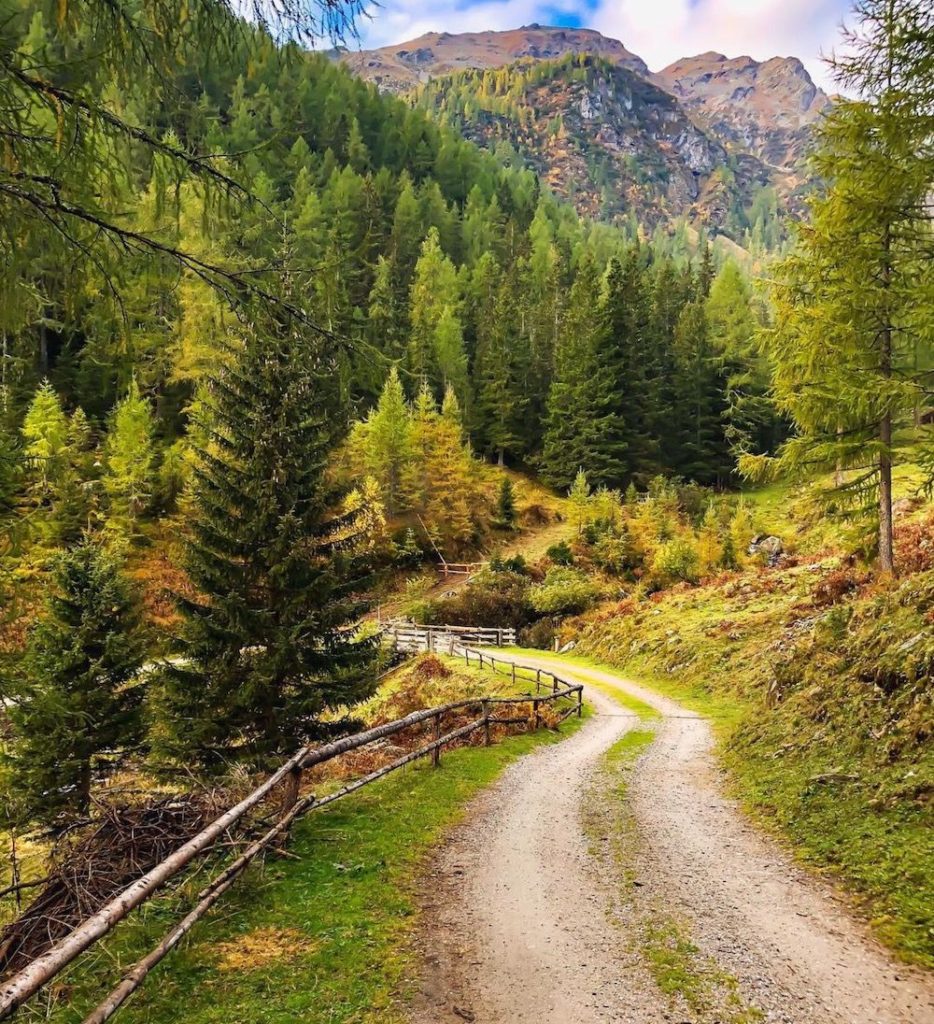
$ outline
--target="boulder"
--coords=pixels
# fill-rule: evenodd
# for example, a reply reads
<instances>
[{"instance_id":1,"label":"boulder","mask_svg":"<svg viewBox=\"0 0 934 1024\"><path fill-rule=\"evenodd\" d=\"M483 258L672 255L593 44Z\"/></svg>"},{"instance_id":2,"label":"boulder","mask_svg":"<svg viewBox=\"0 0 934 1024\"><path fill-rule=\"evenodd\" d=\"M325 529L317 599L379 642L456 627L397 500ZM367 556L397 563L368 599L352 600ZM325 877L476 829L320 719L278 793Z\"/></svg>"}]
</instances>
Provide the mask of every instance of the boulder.
<instances>
[{"instance_id":1,"label":"boulder","mask_svg":"<svg viewBox=\"0 0 934 1024\"><path fill-rule=\"evenodd\" d=\"M752 541L747 552L751 556L761 555L766 559L769 565L775 565L784 553L784 548L781 539L773 535L757 535Z\"/></svg>"}]
</instances>

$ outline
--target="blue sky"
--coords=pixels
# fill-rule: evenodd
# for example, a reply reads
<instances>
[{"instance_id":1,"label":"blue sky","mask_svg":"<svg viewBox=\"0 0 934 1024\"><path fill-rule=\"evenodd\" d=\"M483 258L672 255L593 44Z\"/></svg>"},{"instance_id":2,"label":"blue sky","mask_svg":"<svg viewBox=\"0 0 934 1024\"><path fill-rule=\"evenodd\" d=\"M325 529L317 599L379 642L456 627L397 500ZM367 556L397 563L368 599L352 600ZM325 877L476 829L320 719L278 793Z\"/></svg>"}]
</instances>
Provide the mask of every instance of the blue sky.
<instances>
[{"instance_id":1,"label":"blue sky","mask_svg":"<svg viewBox=\"0 0 934 1024\"><path fill-rule=\"evenodd\" d=\"M829 52L839 40L839 27L851 7L850 0L380 0L380 5L371 8L372 21L362 23L362 45L369 47L404 41L428 31L456 32L514 28L531 22L591 27L622 41L632 51L642 56L654 71L678 58L714 49L729 56L749 55L759 60L774 56L798 56L804 61L815 80L826 87L831 87L819 54Z\"/></svg>"}]
</instances>

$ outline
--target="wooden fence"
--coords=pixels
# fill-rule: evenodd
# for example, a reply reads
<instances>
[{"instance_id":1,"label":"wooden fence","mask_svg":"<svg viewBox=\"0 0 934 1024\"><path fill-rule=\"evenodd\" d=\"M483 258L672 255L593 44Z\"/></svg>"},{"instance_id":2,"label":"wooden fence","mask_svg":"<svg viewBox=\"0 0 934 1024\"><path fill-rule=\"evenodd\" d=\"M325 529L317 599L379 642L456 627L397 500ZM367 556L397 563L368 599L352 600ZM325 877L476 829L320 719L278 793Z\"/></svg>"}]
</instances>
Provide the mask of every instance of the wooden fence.
<instances>
[{"instance_id":1,"label":"wooden fence","mask_svg":"<svg viewBox=\"0 0 934 1024\"><path fill-rule=\"evenodd\" d=\"M517 683L524 679L535 683L535 694L462 700L424 710L319 747L305 746L249 795L116 896L47 951L0 986L0 1020L6 1019L65 968L201 855L207 854L221 838L275 792L283 793L276 822L248 846L203 888L190 912L173 927L151 951L126 972L118 986L85 1019L83 1024L104 1024L141 985L152 969L170 952L266 848L286 835L292 823L302 815L331 803L420 758L430 756L437 767L443 748L483 729L483 742L490 745L492 726L542 725L541 706L550 702L561 708L557 721L582 714L583 687L547 671L521 667L458 643L452 653L466 661L509 675ZM304 770L420 725L430 730L433 739L422 746L320 798L312 794L301 795L301 781ZM478 717L444 734L444 716L471 709ZM510 715L506 709L524 704L532 706L532 716Z\"/></svg>"},{"instance_id":2,"label":"wooden fence","mask_svg":"<svg viewBox=\"0 0 934 1024\"><path fill-rule=\"evenodd\" d=\"M512 628L487 628L451 626L447 625L431 626L401 622L390 622L383 629L383 637L398 650L407 653L433 652L459 656L461 647L468 644L492 647L514 646L516 642L516 631Z\"/></svg>"},{"instance_id":3,"label":"wooden fence","mask_svg":"<svg viewBox=\"0 0 934 1024\"><path fill-rule=\"evenodd\" d=\"M442 560L441 564L438 567L439 572L445 577L452 576L471 576L481 571L490 564L486 562L450 563Z\"/></svg>"}]
</instances>

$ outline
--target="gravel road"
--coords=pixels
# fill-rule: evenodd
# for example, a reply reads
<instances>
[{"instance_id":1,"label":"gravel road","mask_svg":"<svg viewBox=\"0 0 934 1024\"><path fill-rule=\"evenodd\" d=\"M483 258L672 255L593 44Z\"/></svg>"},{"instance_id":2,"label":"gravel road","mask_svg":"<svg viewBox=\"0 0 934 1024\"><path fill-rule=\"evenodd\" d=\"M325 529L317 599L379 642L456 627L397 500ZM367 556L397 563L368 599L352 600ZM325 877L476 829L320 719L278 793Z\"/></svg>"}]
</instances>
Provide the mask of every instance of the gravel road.
<instances>
[{"instance_id":1,"label":"gravel road","mask_svg":"<svg viewBox=\"0 0 934 1024\"><path fill-rule=\"evenodd\" d=\"M425 879L420 944L424 969L411 1017L413 1024L471 1021L483 1024L697 1023L657 990L622 917L614 913L622 883L610 857L595 855L582 818L583 793L605 781L600 774L601 756L637 721L611 697L613 687L639 698L663 713L654 742L632 771L628 797L639 843L628 868L637 873L640 902L691 922L691 940L737 982L743 1001L758 1010L769 1024L934 1024L934 982L930 975L895 963L846 910L845 902L830 887L806 874L774 843L754 830L724 793L712 755L709 723L661 696L611 674L564 664L564 676L604 683L604 692L589 686L587 695L597 713L571 738L522 758L472 804L463 824L450 835ZM544 668L556 664L523 657L521 663Z\"/></svg>"}]
</instances>

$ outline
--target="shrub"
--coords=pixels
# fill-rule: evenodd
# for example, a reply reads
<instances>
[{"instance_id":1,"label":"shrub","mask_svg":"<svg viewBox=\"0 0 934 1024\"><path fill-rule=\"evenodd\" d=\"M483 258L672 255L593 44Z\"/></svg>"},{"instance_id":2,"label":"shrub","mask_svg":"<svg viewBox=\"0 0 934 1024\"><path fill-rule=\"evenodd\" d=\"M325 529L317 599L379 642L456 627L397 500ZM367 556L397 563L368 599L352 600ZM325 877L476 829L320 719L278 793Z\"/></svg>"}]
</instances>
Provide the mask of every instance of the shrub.
<instances>
[{"instance_id":1,"label":"shrub","mask_svg":"<svg viewBox=\"0 0 934 1024\"><path fill-rule=\"evenodd\" d=\"M553 545L546 550L546 557L556 565L567 567L573 564L574 557L570 547L566 541L562 541L557 544Z\"/></svg>"},{"instance_id":2,"label":"shrub","mask_svg":"<svg viewBox=\"0 0 934 1024\"><path fill-rule=\"evenodd\" d=\"M436 602L425 608L423 621L429 624L442 623L453 625L470 625L493 628L511 626L518 629L533 622L535 615L529 601L530 580L526 575L513 571L496 571L491 568L479 574L455 596Z\"/></svg>"},{"instance_id":3,"label":"shrub","mask_svg":"<svg viewBox=\"0 0 934 1024\"><path fill-rule=\"evenodd\" d=\"M662 544L657 550L652 565L653 576L658 583L664 586L677 582L697 582L699 575L699 556L693 543L687 538L677 537Z\"/></svg>"},{"instance_id":4,"label":"shrub","mask_svg":"<svg viewBox=\"0 0 934 1024\"><path fill-rule=\"evenodd\" d=\"M557 615L577 614L586 610L595 602L599 594L598 589L594 583L580 572L570 568L556 567L548 572L543 583L532 588L530 592L530 601L533 609L540 614Z\"/></svg>"},{"instance_id":5,"label":"shrub","mask_svg":"<svg viewBox=\"0 0 934 1024\"><path fill-rule=\"evenodd\" d=\"M544 650L551 650L556 632L554 624L551 618L543 618L519 632L519 640L522 646Z\"/></svg>"},{"instance_id":6,"label":"shrub","mask_svg":"<svg viewBox=\"0 0 934 1024\"><path fill-rule=\"evenodd\" d=\"M846 568L831 572L817 583L812 594L812 602L819 607L834 606L845 597L855 592L869 581L869 574L858 574Z\"/></svg>"}]
</instances>

